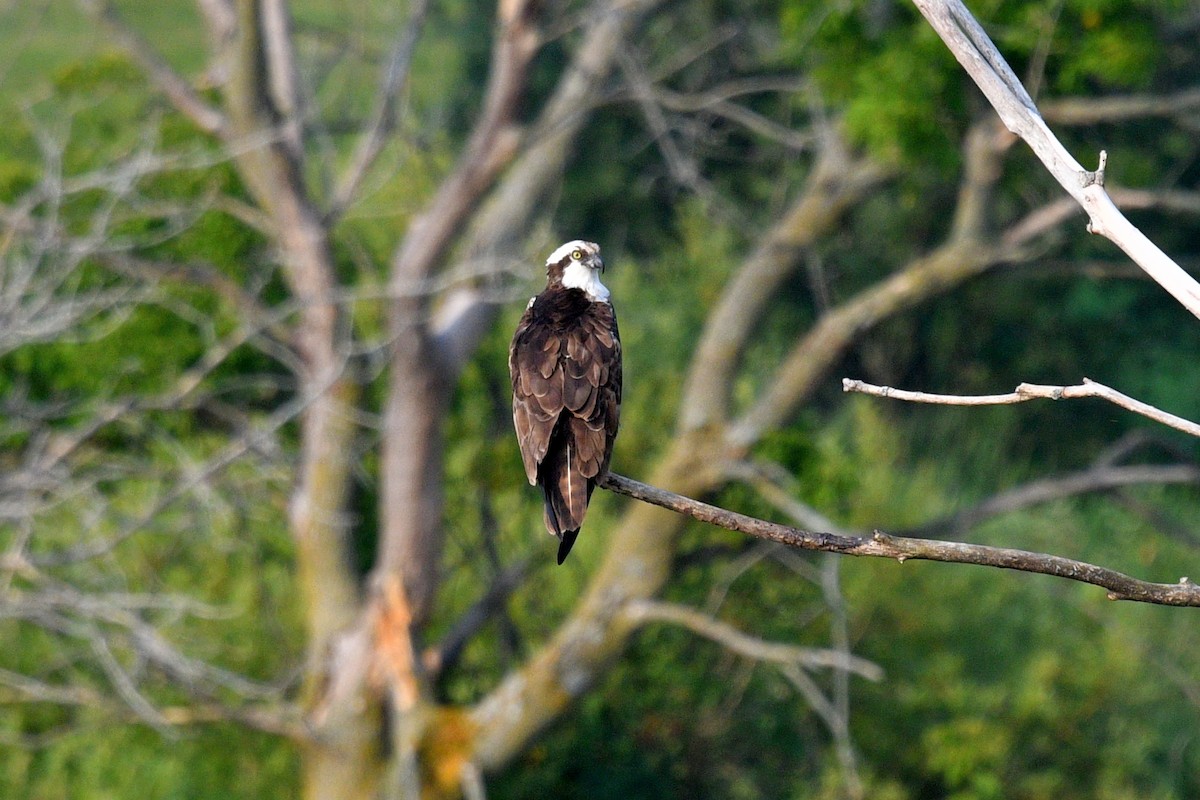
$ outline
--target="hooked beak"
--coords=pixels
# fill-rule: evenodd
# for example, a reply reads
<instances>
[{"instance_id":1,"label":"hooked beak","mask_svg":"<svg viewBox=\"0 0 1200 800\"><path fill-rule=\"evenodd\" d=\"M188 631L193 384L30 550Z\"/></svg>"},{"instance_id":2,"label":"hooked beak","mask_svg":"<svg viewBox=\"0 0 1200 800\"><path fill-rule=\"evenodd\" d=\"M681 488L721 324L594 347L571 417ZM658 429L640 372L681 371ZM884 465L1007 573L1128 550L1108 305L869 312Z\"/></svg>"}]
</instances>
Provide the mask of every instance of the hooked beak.
<instances>
[{"instance_id":1,"label":"hooked beak","mask_svg":"<svg viewBox=\"0 0 1200 800\"><path fill-rule=\"evenodd\" d=\"M602 259L597 256L596 261L598 265L599 271L603 274L605 270L605 265Z\"/></svg>"}]
</instances>

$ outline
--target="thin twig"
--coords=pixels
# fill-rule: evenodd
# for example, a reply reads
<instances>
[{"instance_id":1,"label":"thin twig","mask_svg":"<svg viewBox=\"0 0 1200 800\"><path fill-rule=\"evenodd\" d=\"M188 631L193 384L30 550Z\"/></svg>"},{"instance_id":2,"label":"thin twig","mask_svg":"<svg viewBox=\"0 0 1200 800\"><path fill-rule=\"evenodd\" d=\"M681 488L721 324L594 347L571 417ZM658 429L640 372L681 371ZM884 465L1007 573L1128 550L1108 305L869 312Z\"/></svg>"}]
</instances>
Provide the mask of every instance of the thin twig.
<instances>
[{"instance_id":1,"label":"thin twig","mask_svg":"<svg viewBox=\"0 0 1200 800\"><path fill-rule=\"evenodd\" d=\"M877 530L870 536L850 536L808 531L759 519L717 507L609 472L600 485L609 490L721 527L806 550L895 559L901 563L910 559L972 564L1050 575L1107 588L1109 599L1137 601L1164 605L1200 607L1200 586L1184 576L1177 584L1152 583L1133 578L1117 571L1064 557L1021 550L965 543L894 536Z\"/></svg>"},{"instance_id":2,"label":"thin twig","mask_svg":"<svg viewBox=\"0 0 1200 800\"><path fill-rule=\"evenodd\" d=\"M947 405L980 406L1015 404L1034 399L1073 399L1089 397L1102 399L1195 437L1200 437L1200 424L1169 413L1123 394L1103 384L1084 378L1082 385L1062 386L1021 383L1014 392L1003 394L970 396L938 394L904 390L870 384L855 379L843 379L843 391L860 393L912 402Z\"/></svg>"}]
</instances>

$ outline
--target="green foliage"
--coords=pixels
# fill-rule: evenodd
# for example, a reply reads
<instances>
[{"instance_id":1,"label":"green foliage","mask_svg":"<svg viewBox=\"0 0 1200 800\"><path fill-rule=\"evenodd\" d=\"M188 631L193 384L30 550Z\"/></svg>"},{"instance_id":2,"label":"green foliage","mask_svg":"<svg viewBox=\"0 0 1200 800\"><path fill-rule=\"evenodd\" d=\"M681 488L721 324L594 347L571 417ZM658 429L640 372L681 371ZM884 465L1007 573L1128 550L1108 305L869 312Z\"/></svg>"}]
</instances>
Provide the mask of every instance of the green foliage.
<instances>
[{"instance_id":1,"label":"green foliage","mask_svg":"<svg viewBox=\"0 0 1200 800\"><path fill-rule=\"evenodd\" d=\"M134 796L168 800L229 797L232 790L250 797L293 796L297 757L268 736L252 734L229 725L208 727L171 740L146 727L114 727L102 719L88 719L84 717L70 720L71 730L41 750L31 751L9 748L9 755L1 759L0 784L7 796L59 800L104 800Z\"/></svg>"}]
</instances>

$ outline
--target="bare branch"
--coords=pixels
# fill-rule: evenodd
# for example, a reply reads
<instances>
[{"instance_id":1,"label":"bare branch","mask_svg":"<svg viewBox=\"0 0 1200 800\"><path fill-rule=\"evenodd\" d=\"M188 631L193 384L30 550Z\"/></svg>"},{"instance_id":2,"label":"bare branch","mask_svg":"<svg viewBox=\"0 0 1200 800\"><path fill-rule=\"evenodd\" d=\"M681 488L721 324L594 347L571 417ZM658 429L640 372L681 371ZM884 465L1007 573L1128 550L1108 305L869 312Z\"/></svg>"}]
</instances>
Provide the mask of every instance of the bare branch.
<instances>
[{"instance_id":1,"label":"bare branch","mask_svg":"<svg viewBox=\"0 0 1200 800\"><path fill-rule=\"evenodd\" d=\"M525 89L527 69L540 41L535 24L535 7L527 0L499 3L496 37L482 110L455 170L442 182L429 207L414 219L393 259L391 283L396 287L421 280L429 274L459 231L463 221L490 187L495 177L516 153L518 134L514 120L518 100Z\"/></svg>"},{"instance_id":2,"label":"bare branch","mask_svg":"<svg viewBox=\"0 0 1200 800\"><path fill-rule=\"evenodd\" d=\"M1155 210L1172 213L1200 215L1200 192L1177 190L1157 190L1133 189L1113 187L1109 193L1113 201L1124 210ZM1072 198L1062 198L1046 204L1030 212L1003 233L1001 240L1007 248L1015 249L1025 245L1035 238L1048 232L1079 213L1079 206Z\"/></svg>"},{"instance_id":3,"label":"bare branch","mask_svg":"<svg viewBox=\"0 0 1200 800\"><path fill-rule=\"evenodd\" d=\"M673 180L681 186L689 189L711 206L716 204L719 199L716 191L703 176L698 161L680 148L674 138L674 134L644 68L626 47L618 51L618 62L626 82L630 87L633 98L641 112Z\"/></svg>"},{"instance_id":4,"label":"bare branch","mask_svg":"<svg viewBox=\"0 0 1200 800\"><path fill-rule=\"evenodd\" d=\"M1050 575L1107 588L1109 599L1134 601L1165 605L1200 607L1200 586L1184 576L1176 585L1146 582L1110 569L1055 555L966 543L895 536L879 531L868 537L812 532L755 518L704 503L609 472L601 484L606 489L721 527L806 550L895 559L901 563L910 559L972 564Z\"/></svg>"},{"instance_id":5,"label":"bare branch","mask_svg":"<svg viewBox=\"0 0 1200 800\"><path fill-rule=\"evenodd\" d=\"M952 288L994 266L1001 253L973 239L946 243L823 315L793 348L776 372L772 383L743 415L731 425L727 438L737 447L746 447L789 417L795 407L812 392L830 367L860 335L885 319Z\"/></svg>"},{"instance_id":6,"label":"bare branch","mask_svg":"<svg viewBox=\"0 0 1200 800\"><path fill-rule=\"evenodd\" d=\"M173 726L180 726L235 721L254 729L303 741L311 738L310 733L301 723L295 707L285 703L236 706L232 707L208 703L194 703L187 706L169 706L156 709L162 723ZM0 705L14 702L33 703L46 703L69 706L86 706L97 709L119 722L145 722L144 718L126 707L112 701L109 695L84 686L51 684L0 668Z\"/></svg>"},{"instance_id":7,"label":"bare branch","mask_svg":"<svg viewBox=\"0 0 1200 800\"><path fill-rule=\"evenodd\" d=\"M659 85L650 84L656 101L668 110L683 113L703 112L724 118L758 135L781 144L797 152L809 150L817 143L818 137L808 130L798 130L779 123L742 105L733 102L733 98L748 94L775 92L796 92L809 88L809 83L804 78L784 76L765 76L737 79L701 92L691 93L677 92Z\"/></svg>"},{"instance_id":8,"label":"bare branch","mask_svg":"<svg viewBox=\"0 0 1200 800\"><path fill-rule=\"evenodd\" d=\"M177 109L189 118L204 132L221 137L227 132L227 121L221 112L203 100L190 83L176 72L148 42L127 25L109 0L79 0L82 7L105 25L114 37L140 64L147 74Z\"/></svg>"},{"instance_id":9,"label":"bare branch","mask_svg":"<svg viewBox=\"0 0 1200 800\"><path fill-rule=\"evenodd\" d=\"M7 703L18 697L25 702L35 702L62 705L83 705L102 706L107 703L107 698L84 686L51 684L7 669L0 669L0 689L8 691L0 691L0 704Z\"/></svg>"},{"instance_id":10,"label":"bare branch","mask_svg":"<svg viewBox=\"0 0 1200 800\"><path fill-rule=\"evenodd\" d=\"M292 21L286 0L261 0L260 8L262 45L266 60L267 83L272 97L275 110L279 113L282 136L297 163L302 164L304 160L303 121L306 115L300 74L296 61L292 38Z\"/></svg>"},{"instance_id":11,"label":"bare branch","mask_svg":"<svg viewBox=\"0 0 1200 800\"><path fill-rule=\"evenodd\" d=\"M171 706L158 709L162 717L168 724L177 726L207 724L234 721L256 730L289 738L297 742L310 742L312 738L311 730L302 722L297 707L288 704L272 705L251 705L231 707L213 704L194 703L187 706Z\"/></svg>"},{"instance_id":12,"label":"bare branch","mask_svg":"<svg viewBox=\"0 0 1200 800\"><path fill-rule=\"evenodd\" d=\"M728 438L737 448L751 445L763 432L781 423L815 387L818 379L864 333L887 318L938 295L987 270L1016 253L1017 247L997 248L986 234L986 209L1012 138L988 121L973 125L964 142L964 166L953 214L951 233L942 245L823 314L791 350L752 407L730 426ZM744 333L759 319L756 312L742 324Z\"/></svg>"},{"instance_id":13,"label":"bare branch","mask_svg":"<svg viewBox=\"0 0 1200 800\"><path fill-rule=\"evenodd\" d=\"M937 394L903 390L869 384L859 380L843 379L843 391L860 393L912 402L947 405L974 406L1005 405L1021 403L1033 399L1074 399L1088 397L1100 398L1192 436L1200 437L1200 424L1169 413L1130 397L1100 383L1084 378L1082 384L1073 386L1059 386L1022 383L1012 393L993 395L968 396Z\"/></svg>"},{"instance_id":14,"label":"bare branch","mask_svg":"<svg viewBox=\"0 0 1200 800\"><path fill-rule=\"evenodd\" d=\"M912 0L986 96L1008 128L1027 142L1055 179L1088 213L1090 220L1088 230L1111 240L1194 315L1200 318L1200 285L1155 245L1121 213L1103 188L1106 154L1101 151L1099 168L1095 172L1086 170L1072 157L1049 129L1034 103L984 30L959 0Z\"/></svg>"},{"instance_id":15,"label":"bare branch","mask_svg":"<svg viewBox=\"0 0 1200 800\"><path fill-rule=\"evenodd\" d=\"M761 318L763 308L800 262L801 255L883 176L883 171L870 162L853 158L832 132L826 139L803 192L767 234L762 245L749 256L726 286L716 307L710 314L696 351L686 384L681 412L681 426L686 430L723 422L728 412L729 388L747 338Z\"/></svg>"},{"instance_id":16,"label":"bare branch","mask_svg":"<svg viewBox=\"0 0 1200 800\"><path fill-rule=\"evenodd\" d=\"M428 675L436 675L451 667L457 660L463 648L485 623L503 607L508 598L529 573L530 561L525 560L507 568L497 575L488 589L459 619L436 646L428 648L421 654L421 661Z\"/></svg>"},{"instance_id":17,"label":"bare branch","mask_svg":"<svg viewBox=\"0 0 1200 800\"><path fill-rule=\"evenodd\" d=\"M573 144L601 97L618 50L629 37L639 19L662 0L597 0L589 5L580 45L572 50L572 59L526 137L524 149L473 220L463 248L467 260L509 258L542 210L541 203L552 187L558 185ZM456 375L479 342L488 321L498 312L491 299L477 292L462 298L461 312L435 333L439 352L449 376Z\"/></svg>"},{"instance_id":18,"label":"bare branch","mask_svg":"<svg viewBox=\"0 0 1200 800\"><path fill-rule=\"evenodd\" d=\"M348 168L339 181L326 216L327 220L336 220L352 204L364 178L378 157L394 125L396 99L407 80L413 55L423 27L429 4L428 0L417 0L411 4L408 22L398 37L380 79L370 120L360 135Z\"/></svg>"},{"instance_id":19,"label":"bare branch","mask_svg":"<svg viewBox=\"0 0 1200 800\"><path fill-rule=\"evenodd\" d=\"M1132 95L1095 98L1065 98L1045 100L1042 104L1042 116L1049 121L1064 125L1093 125L1099 123L1144 119L1148 117L1177 117L1200 111L1200 88L1195 88L1164 96L1144 95Z\"/></svg>"},{"instance_id":20,"label":"bare branch","mask_svg":"<svg viewBox=\"0 0 1200 800\"><path fill-rule=\"evenodd\" d=\"M873 681L883 679L883 671L877 664L836 649L814 648L767 641L747 634L700 611L675 603L647 600L638 600L628 604L624 611L625 617L635 624L644 624L648 622L665 622L678 625L721 644L732 651L752 659L774 664L798 666L806 669L825 668L853 673Z\"/></svg>"},{"instance_id":21,"label":"bare branch","mask_svg":"<svg viewBox=\"0 0 1200 800\"><path fill-rule=\"evenodd\" d=\"M1140 485L1200 484L1200 468L1186 464L1162 465L1095 466L1072 474L1033 481L995 495L976 506L955 513L946 518L919 525L906 533L924 537L936 534L967 530L992 517L1017 511L1039 504L1066 498Z\"/></svg>"},{"instance_id":22,"label":"bare branch","mask_svg":"<svg viewBox=\"0 0 1200 800\"><path fill-rule=\"evenodd\" d=\"M224 470L248 452L261 446L281 427L307 410L328 387L319 387L314 393L314 397L298 397L278 408L261 423L251 426L206 463L202 469L188 476L167 491L145 512L129 523L111 537L89 540L64 550L30 559L32 563L44 567L59 566L95 558L110 552L121 543L145 527L210 476ZM111 407L111 411L94 424L98 427L118 417L126 408L118 404ZM326 524L332 524L327 520L321 520Z\"/></svg>"}]
</instances>

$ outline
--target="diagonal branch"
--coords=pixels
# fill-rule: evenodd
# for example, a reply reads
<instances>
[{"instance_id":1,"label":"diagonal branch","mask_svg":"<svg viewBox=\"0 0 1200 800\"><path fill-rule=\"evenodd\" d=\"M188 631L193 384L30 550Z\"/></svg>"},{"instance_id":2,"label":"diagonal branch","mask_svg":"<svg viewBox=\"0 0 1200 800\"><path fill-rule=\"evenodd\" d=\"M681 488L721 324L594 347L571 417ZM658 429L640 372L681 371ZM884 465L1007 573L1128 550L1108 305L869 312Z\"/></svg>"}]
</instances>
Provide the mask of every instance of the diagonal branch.
<instances>
[{"instance_id":1,"label":"diagonal branch","mask_svg":"<svg viewBox=\"0 0 1200 800\"><path fill-rule=\"evenodd\" d=\"M504 166L509 163L517 151L519 135L515 120L518 103L526 87L528 66L540 43L536 22L536 4L525 0L498 3L496 37L482 110L460 159L453 171L443 182L428 208L414 219L393 259L391 279L393 287L414 284L429 275L461 229L462 225Z\"/></svg>"},{"instance_id":2,"label":"diagonal branch","mask_svg":"<svg viewBox=\"0 0 1200 800\"><path fill-rule=\"evenodd\" d=\"M879 531L868 537L812 532L755 518L704 503L615 474L611 472L601 484L606 489L718 526L800 549L863 556L891 558L901 562L912 559L981 565L1049 575L1099 586L1108 590L1109 599L1134 601L1165 605L1200 607L1200 586L1183 576L1177 584L1154 583L1136 579L1114 570L1059 556L976 544L895 536Z\"/></svg>"},{"instance_id":3,"label":"diagonal branch","mask_svg":"<svg viewBox=\"0 0 1200 800\"><path fill-rule=\"evenodd\" d=\"M204 132L220 137L227 133L227 120L220 111L203 100L190 83L175 71L149 43L125 23L111 2L104 0L79 0L82 7L99 20L125 50L140 64L147 74L178 110L189 118Z\"/></svg>"},{"instance_id":4,"label":"diagonal branch","mask_svg":"<svg viewBox=\"0 0 1200 800\"><path fill-rule=\"evenodd\" d=\"M361 133L349 166L339 181L326 216L328 220L336 220L353 202L360 186L381 152L394 126L396 99L407 81L414 52L423 28L430 0L416 0L410 8L408 21L395 43L378 86L370 121Z\"/></svg>"},{"instance_id":5,"label":"diagonal branch","mask_svg":"<svg viewBox=\"0 0 1200 800\"><path fill-rule=\"evenodd\" d=\"M744 448L754 443L762 433L782 423L814 388L827 371L862 334L886 319L953 288L1018 253L1017 248L1007 242L997 247L986 234L985 212L994 187L1001 174L1001 163L1012 139L990 121L973 125L963 144L964 167L951 224L951 234L940 246L823 314L804 336L795 344L755 403L729 427L728 439L735 447Z\"/></svg>"},{"instance_id":6,"label":"diagonal branch","mask_svg":"<svg viewBox=\"0 0 1200 800\"><path fill-rule=\"evenodd\" d=\"M681 412L681 428L689 430L723 422L728 414L729 387L748 338L761 320L763 309L800 263L802 255L884 176L884 171L872 162L852 157L833 133L826 137L804 191L767 235L762 245L750 255L727 285L716 307L711 313L696 350L685 388Z\"/></svg>"},{"instance_id":7,"label":"diagonal branch","mask_svg":"<svg viewBox=\"0 0 1200 800\"><path fill-rule=\"evenodd\" d=\"M976 240L949 241L822 316L794 347L777 370L772 382L753 405L729 428L728 439L734 446L745 448L754 443L763 433L780 425L817 386L828 370L863 333L886 319L950 289L994 266L1003 254Z\"/></svg>"},{"instance_id":8,"label":"diagonal branch","mask_svg":"<svg viewBox=\"0 0 1200 800\"><path fill-rule=\"evenodd\" d=\"M676 184L693 192L709 206L715 206L720 198L713 186L704 177L698 161L691 153L686 152L677 144L672 127L656 97L652 83L643 67L628 49L622 49L618 54L618 60L625 82L629 85L632 96L642 115L672 179Z\"/></svg>"},{"instance_id":9,"label":"diagonal branch","mask_svg":"<svg viewBox=\"0 0 1200 800\"><path fill-rule=\"evenodd\" d=\"M435 676L448 670L456 663L463 650L477 632L498 612L502 610L513 592L528 575L530 563L527 559L502 570L487 590L453 625L440 642L433 646L425 649L421 656L423 667L430 676Z\"/></svg>"},{"instance_id":10,"label":"diagonal branch","mask_svg":"<svg viewBox=\"0 0 1200 800\"><path fill-rule=\"evenodd\" d=\"M1099 168L1094 172L1084 169L1053 134L1021 83L983 29L960 0L913 0L914 4L946 44L998 113L1008 129L1026 141L1054 178L1088 213L1090 220L1088 231L1110 239L1167 291L1196 316L1200 318L1200 285L1140 231L1121 213L1103 188L1106 154L1101 151Z\"/></svg>"}]
</instances>

